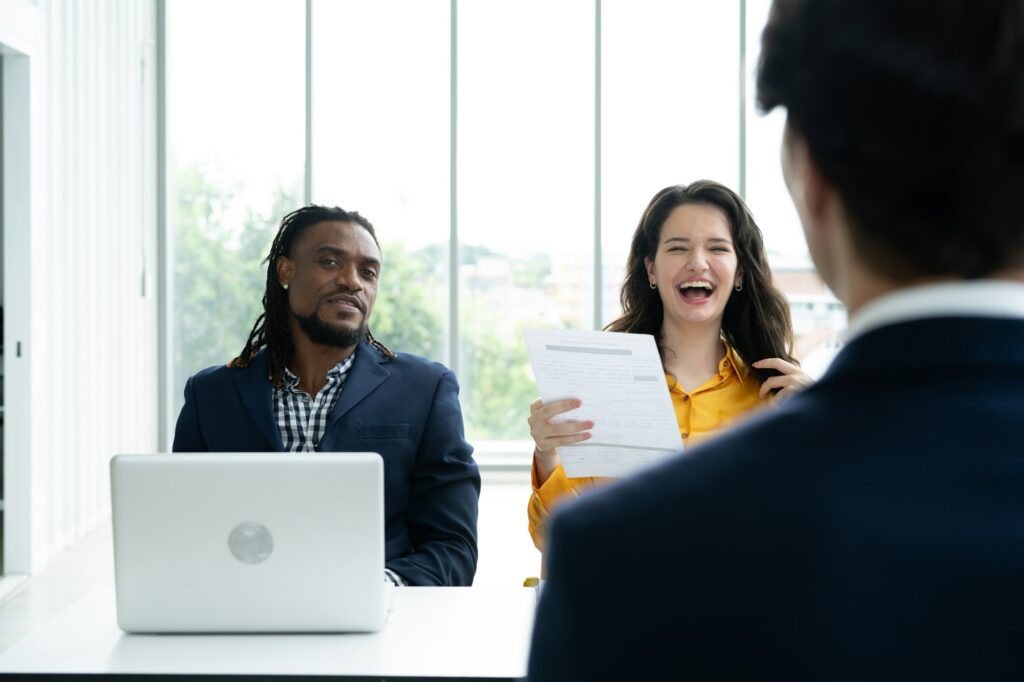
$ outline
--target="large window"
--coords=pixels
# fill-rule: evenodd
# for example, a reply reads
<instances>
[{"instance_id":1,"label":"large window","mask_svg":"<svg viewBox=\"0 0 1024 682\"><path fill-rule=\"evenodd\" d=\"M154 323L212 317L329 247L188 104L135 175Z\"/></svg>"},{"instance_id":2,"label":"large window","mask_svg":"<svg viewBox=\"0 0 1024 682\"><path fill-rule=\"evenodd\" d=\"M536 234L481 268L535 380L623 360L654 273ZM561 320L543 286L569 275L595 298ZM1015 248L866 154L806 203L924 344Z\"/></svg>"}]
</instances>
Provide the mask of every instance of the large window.
<instances>
[{"instance_id":1,"label":"large window","mask_svg":"<svg viewBox=\"0 0 1024 682\"><path fill-rule=\"evenodd\" d=\"M740 42L740 3L697 0L604 0L602 42L601 219L602 247L602 322L606 324L620 314L619 292L625 273L625 263L632 235L648 202L657 191L672 184L684 184L700 179L715 180L739 191L740 167L739 124Z\"/></svg>"},{"instance_id":2,"label":"large window","mask_svg":"<svg viewBox=\"0 0 1024 682\"><path fill-rule=\"evenodd\" d=\"M450 152L450 21L448 0L314 0L312 7L312 201L359 211L373 223L381 243L384 260L379 297L370 323L375 336L391 348L448 362L448 244L450 232L449 168Z\"/></svg>"},{"instance_id":3,"label":"large window","mask_svg":"<svg viewBox=\"0 0 1024 682\"><path fill-rule=\"evenodd\" d=\"M746 53L748 57L748 76L745 91L745 148L743 156L746 200L764 233L774 277L790 301L796 344L796 352L806 371L816 376L822 373L838 349L837 331L846 325L845 309L818 277L809 258L799 220L784 183L780 163L780 148L785 119L784 110L777 109L767 116L759 115L756 106L754 71L760 50L760 34L768 16L772 0L746 0Z\"/></svg>"},{"instance_id":4,"label":"large window","mask_svg":"<svg viewBox=\"0 0 1024 682\"><path fill-rule=\"evenodd\" d=\"M711 2L704 0L522 0L512 1L386 0L174 0L166 4L169 182L174 275L172 412L176 412L185 378L204 366L223 363L238 353L258 313L266 273L262 261L281 215L309 200L359 210L377 226L385 256L381 296L370 325L379 339L398 350L446 362L460 377L467 430L483 462L493 452L529 454L526 411L536 392L520 336L523 326L598 327L614 318L631 234L649 197L668 184L711 178L743 191L764 232L778 281L791 297L800 353L816 372L828 359L843 310L812 272L797 219L782 182L777 158L784 113L761 117L755 111L753 72L769 1Z\"/></svg>"},{"instance_id":5,"label":"large window","mask_svg":"<svg viewBox=\"0 0 1024 682\"><path fill-rule=\"evenodd\" d=\"M376 225L384 256L380 296L370 324L377 338L393 348L444 362L458 373L468 434L482 465L512 465L524 483L531 450L525 415L536 392L521 336L523 327L599 328L615 317L631 234L652 194L667 185L708 177L743 192L763 230L777 280L791 298L800 354L814 373L830 359L844 311L814 274L778 165L783 112L762 118L755 110L753 73L770 0L222 0L167 0L166 5L168 166L174 302L167 312L173 333L169 412L176 415L187 375L237 356L258 314L267 271L261 262L283 214L309 201L358 210ZM524 494L513 492L501 506L500 536L523 530L502 547L526 545Z\"/></svg>"},{"instance_id":6,"label":"large window","mask_svg":"<svg viewBox=\"0 0 1024 682\"><path fill-rule=\"evenodd\" d=\"M173 256L173 290L171 296L172 368L171 405L175 416L180 408L185 380L201 368L225 363L240 352L259 312L266 272L262 265L281 215L302 203L304 152L304 16L292 0L175 0L167 3L166 22L167 48L167 92L168 208Z\"/></svg>"},{"instance_id":7,"label":"large window","mask_svg":"<svg viewBox=\"0 0 1024 682\"><path fill-rule=\"evenodd\" d=\"M528 439L526 421L529 405L537 395L519 330L532 326L589 328L594 210L594 109L595 13L592 0L503 0L458 4L458 109L457 206L459 245L459 311L458 368L462 381L468 433L479 442Z\"/></svg>"}]
</instances>

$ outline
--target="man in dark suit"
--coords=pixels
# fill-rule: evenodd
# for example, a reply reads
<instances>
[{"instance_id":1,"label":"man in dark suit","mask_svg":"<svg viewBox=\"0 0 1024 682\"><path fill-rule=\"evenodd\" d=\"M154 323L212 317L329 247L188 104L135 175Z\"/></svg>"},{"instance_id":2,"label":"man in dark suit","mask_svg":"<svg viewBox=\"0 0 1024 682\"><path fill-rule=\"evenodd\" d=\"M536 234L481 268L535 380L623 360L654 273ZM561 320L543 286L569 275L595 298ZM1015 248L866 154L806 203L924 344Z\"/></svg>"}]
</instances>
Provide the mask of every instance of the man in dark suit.
<instances>
[{"instance_id":1,"label":"man in dark suit","mask_svg":"<svg viewBox=\"0 0 1024 682\"><path fill-rule=\"evenodd\" d=\"M227 365L206 369L187 380L185 402L177 421L173 450L190 452L213 451L373 451L383 456L385 478L386 576L398 585L471 585L477 562L476 532L480 476L464 434L456 380L446 367L413 355L393 353L371 336L367 324L376 298L382 257L372 225L358 213L322 206L306 206L284 217L270 253L263 314L259 317L240 356Z\"/></svg>"},{"instance_id":2,"label":"man in dark suit","mask_svg":"<svg viewBox=\"0 0 1024 682\"><path fill-rule=\"evenodd\" d=\"M1024 0L776 0L763 35L757 94L763 109L787 108L782 167L817 269L851 314L848 342L820 382L780 406L654 470L582 499L553 518L548 561L531 650L530 680L809 679L850 680L1024 679L1024 207Z\"/></svg>"}]
</instances>

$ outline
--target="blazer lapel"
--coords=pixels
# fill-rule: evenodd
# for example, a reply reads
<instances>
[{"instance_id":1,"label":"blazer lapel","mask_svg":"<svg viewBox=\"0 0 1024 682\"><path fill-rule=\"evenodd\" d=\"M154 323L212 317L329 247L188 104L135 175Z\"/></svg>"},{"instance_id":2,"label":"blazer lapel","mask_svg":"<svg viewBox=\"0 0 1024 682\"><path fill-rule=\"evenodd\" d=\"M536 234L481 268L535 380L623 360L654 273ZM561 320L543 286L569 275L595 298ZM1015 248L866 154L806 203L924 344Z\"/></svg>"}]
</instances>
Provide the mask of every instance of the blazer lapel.
<instances>
[{"instance_id":1,"label":"blazer lapel","mask_svg":"<svg viewBox=\"0 0 1024 682\"><path fill-rule=\"evenodd\" d=\"M273 413L273 389L267 377L268 368L265 351L258 354L248 366L236 375L235 382L241 401L257 431L267 443L268 451L280 452L284 450L283 443Z\"/></svg>"},{"instance_id":2,"label":"blazer lapel","mask_svg":"<svg viewBox=\"0 0 1024 682\"><path fill-rule=\"evenodd\" d=\"M383 366L388 360L367 343L363 342L358 345L357 355L341 393L333 409L325 431L325 436L344 415L371 393L390 376L390 372Z\"/></svg>"}]
</instances>

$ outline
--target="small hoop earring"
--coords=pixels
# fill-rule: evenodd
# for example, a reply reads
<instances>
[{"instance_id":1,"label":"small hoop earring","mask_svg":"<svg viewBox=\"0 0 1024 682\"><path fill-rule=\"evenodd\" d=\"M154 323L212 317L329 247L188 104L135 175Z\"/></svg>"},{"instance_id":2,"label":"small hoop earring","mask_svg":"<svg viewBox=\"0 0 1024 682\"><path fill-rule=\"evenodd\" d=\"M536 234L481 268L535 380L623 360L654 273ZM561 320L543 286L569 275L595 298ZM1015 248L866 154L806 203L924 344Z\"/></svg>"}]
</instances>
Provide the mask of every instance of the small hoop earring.
<instances>
[{"instance_id":1,"label":"small hoop earring","mask_svg":"<svg viewBox=\"0 0 1024 682\"><path fill-rule=\"evenodd\" d=\"M741 282L737 284L734 289L737 293L738 292L742 291L743 287L743 286L742 282Z\"/></svg>"},{"instance_id":2,"label":"small hoop earring","mask_svg":"<svg viewBox=\"0 0 1024 682\"><path fill-rule=\"evenodd\" d=\"M657 286L655 282L649 282L650 289L654 290L657 289Z\"/></svg>"}]
</instances>

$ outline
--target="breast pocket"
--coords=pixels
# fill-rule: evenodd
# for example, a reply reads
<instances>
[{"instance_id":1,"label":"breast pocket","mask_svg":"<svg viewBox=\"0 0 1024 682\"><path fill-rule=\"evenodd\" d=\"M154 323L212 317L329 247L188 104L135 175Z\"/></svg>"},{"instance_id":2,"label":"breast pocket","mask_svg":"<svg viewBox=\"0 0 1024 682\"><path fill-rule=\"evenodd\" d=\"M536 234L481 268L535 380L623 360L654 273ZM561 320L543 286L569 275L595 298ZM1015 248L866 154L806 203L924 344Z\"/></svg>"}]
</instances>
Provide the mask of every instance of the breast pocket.
<instances>
[{"instance_id":1,"label":"breast pocket","mask_svg":"<svg viewBox=\"0 0 1024 682\"><path fill-rule=\"evenodd\" d=\"M384 425L362 425L357 428L357 436L362 439L403 439L409 437L410 429L410 424L386 424Z\"/></svg>"}]
</instances>

